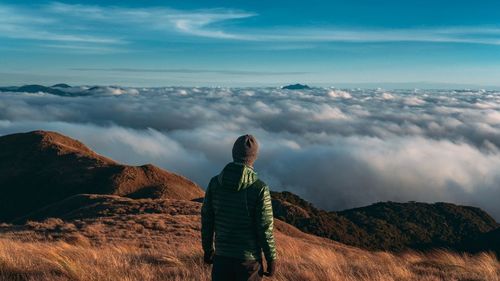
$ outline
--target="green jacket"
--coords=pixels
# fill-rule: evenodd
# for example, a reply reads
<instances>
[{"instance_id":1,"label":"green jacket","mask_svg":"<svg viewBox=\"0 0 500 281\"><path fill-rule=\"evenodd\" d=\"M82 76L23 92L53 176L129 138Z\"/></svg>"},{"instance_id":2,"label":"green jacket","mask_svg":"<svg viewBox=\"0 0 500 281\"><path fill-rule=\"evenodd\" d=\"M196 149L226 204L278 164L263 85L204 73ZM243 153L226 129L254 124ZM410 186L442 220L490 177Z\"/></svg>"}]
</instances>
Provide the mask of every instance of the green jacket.
<instances>
[{"instance_id":1,"label":"green jacket","mask_svg":"<svg viewBox=\"0 0 500 281\"><path fill-rule=\"evenodd\" d=\"M202 216L202 227L201 232L203 249L206 253L214 250L214 233L215 235L215 255L230 257L247 260L260 260L263 252L267 261L276 260L276 254L275 243L273 233L273 214L270 194L268 186L262 181L258 179L256 174L252 168L240 163L233 162L226 165L220 174L212 178L207 188L201 212Z\"/></svg>"}]
</instances>

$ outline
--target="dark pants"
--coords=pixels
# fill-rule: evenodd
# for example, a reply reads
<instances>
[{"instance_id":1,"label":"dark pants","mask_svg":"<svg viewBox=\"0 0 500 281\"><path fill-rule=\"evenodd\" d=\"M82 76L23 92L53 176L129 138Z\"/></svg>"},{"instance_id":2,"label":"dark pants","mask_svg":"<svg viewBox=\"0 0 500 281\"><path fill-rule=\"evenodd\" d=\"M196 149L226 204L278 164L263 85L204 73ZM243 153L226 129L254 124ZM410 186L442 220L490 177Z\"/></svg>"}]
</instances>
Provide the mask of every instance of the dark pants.
<instances>
[{"instance_id":1,"label":"dark pants","mask_svg":"<svg viewBox=\"0 0 500 281\"><path fill-rule=\"evenodd\" d=\"M215 256L213 265L212 270L212 281L260 281L262 278L259 273L262 271L261 261L257 261L249 260L251 261L237 259L226 257L219 256Z\"/></svg>"}]
</instances>

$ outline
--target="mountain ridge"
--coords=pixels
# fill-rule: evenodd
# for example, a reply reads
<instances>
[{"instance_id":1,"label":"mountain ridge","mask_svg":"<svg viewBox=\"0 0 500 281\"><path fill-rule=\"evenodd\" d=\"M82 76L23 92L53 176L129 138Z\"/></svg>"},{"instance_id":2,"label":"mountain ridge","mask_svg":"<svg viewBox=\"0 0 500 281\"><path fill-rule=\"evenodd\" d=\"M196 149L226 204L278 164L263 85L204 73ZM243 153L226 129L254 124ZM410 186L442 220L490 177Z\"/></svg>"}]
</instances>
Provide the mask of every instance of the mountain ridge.
<instances>
[{"instance_id":1,"label":"mountain ridge","mask_svg":"<svg viewBox=\"0 0 500 281\"><path fill-rule=\"evenodd\" d=\"M411 202L407 203L385 202L379 202L368 206L350 209L338 212L330 212L316 208L309 202L290 192L272 192L273 206L276 217L296 227L304 232L331 239L349 245L371 250L382 250L399 251L408 249L425 250L437 248L447 248L457 250L474 251L478 249L495 251L500 256L500 250L499 246L489 247L482 242L486 239L494 240L491 236L500 238L499 224L489 215L479 208L440 202L436 203L427 203ZM486 238L481 238L484 234Z\"/></svg>"},{"instance_id":2,"label":"mountain ridge","mask_svg":"<svg viewBox=\"0 0 500 281\"><path fill-rule=\"evenodd\" d=\"M150 164L139 166L123 165L109 158L99 155L80 142L55 132L39 131L15 134L0 137L0 194L0 221L8 221L49 204L56 202L73 195L83 193L112 194L137 198L161 198L165 197L188 200L201 197L204 193L198 185L184 177L167 171Z\"/></svg>"},{"instance_id":3,"label":"mountain ridge","mask_svg":"<svg viewBox=\"0 0 500 281\"><path fill-rule=\"evenodd\" d=\"M293 90L305 90L310 89L312 88L307 85L303 84L296 83L298 84L292 84L280 87L282 88L280 89Z\"/></svg>"}]
</instances>

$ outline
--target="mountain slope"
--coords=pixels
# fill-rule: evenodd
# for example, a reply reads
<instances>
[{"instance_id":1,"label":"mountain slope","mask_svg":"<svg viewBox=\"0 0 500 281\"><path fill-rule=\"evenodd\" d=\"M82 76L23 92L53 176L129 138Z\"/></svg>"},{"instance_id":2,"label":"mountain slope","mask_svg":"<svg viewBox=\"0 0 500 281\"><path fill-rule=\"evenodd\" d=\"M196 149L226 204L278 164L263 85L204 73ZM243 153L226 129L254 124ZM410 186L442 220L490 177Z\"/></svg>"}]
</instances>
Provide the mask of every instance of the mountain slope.
<instances>
[{"instance_id":1,"label":"mountain slope","mask_svg":"<svg viewBox=\"0 0 500 281\"><path fill-rule=\"evenodd\" d=\"M459 249L465 251L476 253L486 251L492 251L496 253L497 257L500 257L500 228L495 229L495 230L469 237L462 242Z\"/></svg>"},{"instance_id":2,"label":"mountain slope","mask_svg":"<svg viewBox=\"0 0 500 281\"><path fill-rule=\"evenodd\" d=\"M0 92L4 91L13 92L39 93L40 92L47 93L55 95L64 96L69 96L70 94L62 90L58 89L57 85L54 85L55 88L43 86L41 85L22 85L24 86L16 87L2 87L0 88Z\"/></svg>"},{"instance_id":3,"label":"mountain slope","mask_svg":"<svg viewBox=\"0 0 500 281\"><path fill-rule=\"evenodd\" d=\"M340 212L328 212L315 208L312 204L289 192L274 193L272 193L275 216L295 226L305 232L335 240L350 245L372 250L401 250L410 248L422 250L443 247L468 250L461 246L466 240L481 234L497 229L499 225L493 218L479 208L443 203L428 204L424 203L405 203L383 202L364 207L347 210Z\"/></svg>"},{"instance_id":4,"label":"mountain slope","mask_svg":"<svg viewBox=\"0 0 500 281\"><path fill-rule=\"evenodd\" d=\"M494 229L499 226L494 219L481 209L467 206L460 206L448 203L436 203L432 204L413 202L407 203L381 202L368 206L335 213L346 218L370 233L372 248L380 246L381 249L402 249L406 247L417 249L425 249L439 247L454 247L468 237L474 236Z\"/></svg>"},{"instance_id":5,"label":"mountain slope","mask_svg":"<svg viewBox=\"0 0 500 281\"><path fill-rule=\"evenodd\" d=\"M210 266L204 266L200 240L200 203L191 201L170 199L133 199L112 195L78 195L55 204L43 215L49 217L51 210L64 218L51 218L41 221L30 221L23 225L0 224L0 280L108 280L112 281L127 280L141 281L166 280L178 281L195 280L199 281L210 280ZM490 281L497 280L500 275L500 264L495 256L483 253L473 256L440 251L428 253L408 252L404 253L372 252L340 244L331 240L304 233L292 226L279 220L275 220L275 233L279 262L277 274L271 279L277 281L320 281L329 280L336 281L356 280L360 281L389 280L433 281L440 280L473 280Z\"/></svg>"},{"instance_id":6,"label":"mountain slope","mask_svg":"<svg viewBox=\"0 0 500 281\"><path fill-rule=\"evenodd\" d=\"M196 184L181 176L161 169L152 165L134 166L122 165L110 159L97 154L78 141L54 132L35 131L33 132L16 134L0 137L0 197L0 221L8 221L28 213L49 204L56 202L73 195L83 193L112 194L137 198L167 198L189 200L203 196L203 191Z\"/></svg>"},{"instance_id":7,"label":"mountain slope","mask_svg":"<svg viewBox=\"0 0 500 281\"><path fill-rule=\"evenodd\" d=\"M59 84L52 85L51 88L71 88L71 86L67 84L63 83L57 83Z\"/></svg>"},{"instance_id":8,"label":"mountain slope","mask_svg":"<svg viewBox=\"0 0 500 281\"><path fill-rule=\"evenodd\" d=\"M311 89L308 85L302 84L300 84L296 83L298 84L293 84L280 87L282 88L280 89L293 90L304 90Z\"/></svg>"}]
</instances>

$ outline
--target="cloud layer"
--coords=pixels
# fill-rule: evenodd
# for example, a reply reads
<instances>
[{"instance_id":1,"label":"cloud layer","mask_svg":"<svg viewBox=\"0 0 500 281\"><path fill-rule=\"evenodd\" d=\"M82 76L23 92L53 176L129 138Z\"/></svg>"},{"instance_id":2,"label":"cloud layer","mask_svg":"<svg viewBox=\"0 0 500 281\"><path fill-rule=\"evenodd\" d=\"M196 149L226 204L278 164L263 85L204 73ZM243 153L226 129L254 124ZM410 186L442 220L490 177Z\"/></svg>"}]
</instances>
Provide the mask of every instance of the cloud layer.
<instances>
[{"instance_id":1,"label":"cloud layer","mask_svg":"<svg viewBox=\"0 0 500 281\"><path fill-rule=\"evenodd\" d=\"M320 88L307 91L289 91L272 88L134 88L103 87L94 90L90 96L64 97L41 93L0 93L0 135L37 129L56 130L81 140L100 153L120 161L132 164L154 163L165 168L188 176L203 186L231 159L231 147L236 137L245 133L252 133L259 139L262 149L256 167L261 177L275 190L289 190L297 193L321 207L333 210L355 207L386 200L405 201L445 201L480 206L500 219L500 207L497 201L500 196L500 94L492 91L396 91ZM72 88L76 92L86 88Z\"/></svg>"}]
</instances>

